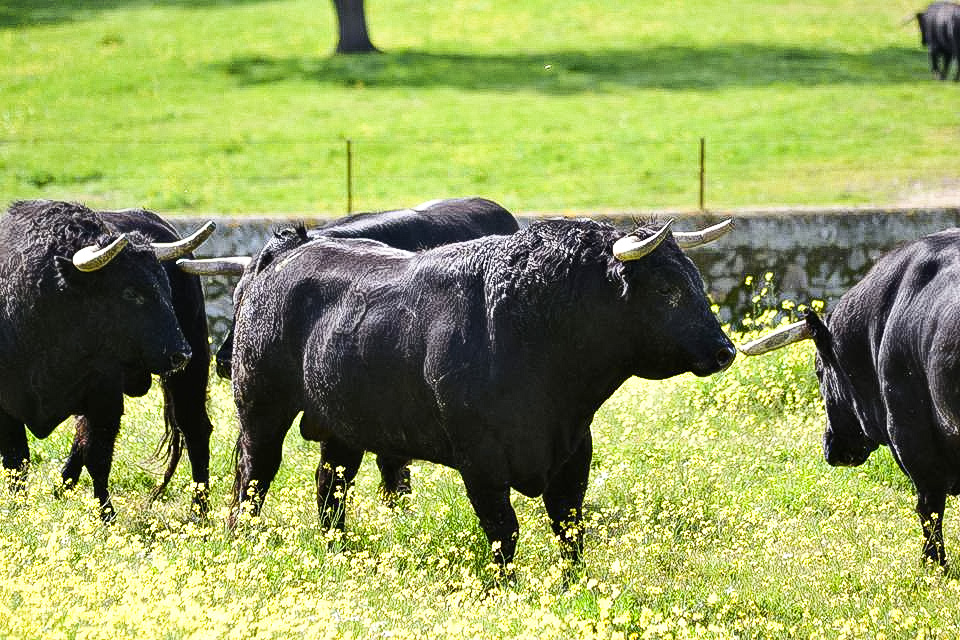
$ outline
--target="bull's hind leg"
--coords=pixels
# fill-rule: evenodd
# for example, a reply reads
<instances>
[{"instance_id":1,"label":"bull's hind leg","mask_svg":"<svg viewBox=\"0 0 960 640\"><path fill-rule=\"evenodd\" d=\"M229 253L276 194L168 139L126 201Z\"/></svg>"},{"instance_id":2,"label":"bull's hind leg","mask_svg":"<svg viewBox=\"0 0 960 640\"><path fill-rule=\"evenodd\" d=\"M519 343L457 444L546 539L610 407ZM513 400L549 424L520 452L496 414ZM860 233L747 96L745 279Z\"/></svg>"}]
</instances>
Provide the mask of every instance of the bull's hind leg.
<instances>
[{"instance_id":1,"label":"bull's hind leg","mask_svg":"<svg viewBox=\"0 0 960 640\"><path fill-rule=\"evenodd\" d=\"M588 482L589 470L592 454L592 437L589 431L573 454L560 468L551 480L543 495L543 501L550 519L552 530L560 541L566 557L573 562L579 561L582 553L583 540L582 519L582 506Z\"/></svg>"},{"instance_id":2,"label":"bull's hind leg","mask_svg":"<svg viewBox=\"0 0 960 640\"><path fill-rule=\"evenodd\" d=\"M178 374L163 383L165 408L168 423L169 437L176 438L183 437L191 467L191 474L194 485L192 504L193 509L198 515L205 516L208 511L210 441L213 427L206 410L207 367L210 361L200 358ZM170 459L161 490L171 478L176 466L175 460Z\"/></svg>"},{"instance_id":3,"label":"bull's hind leg","mask_svg":"<svg viewBox=\"0 0 960 640\"><path fill-rule=\"evenodd\" d=\"M943 519L946 497L944 492L918 492L918 498L916 510L920 518L924 536L923 555L924 559L942 566L947 565L942 529Z\"/></svg>"},{"instance_id":4,"label":"bull's hind leg","mask_svg":"<svg viewBox=\"0 0 960 640\"><path fill-rule=\"evenodd\" d=\"M380 495L386 504L395 504L400 497L411 493L411 486L409 460L402 458L398 458L380 454L376 459L381 477Z\"/></svg>"},{"instance_id":5,"label":"bull's hind leg","mask_svg":"<svg viewBox=\"0 0 960 640\"><path fill-rule=\"evenodd\" d=\"M241 512L247 512L255 516L259 514L266 494L280 466L284 439L296 414L296 409L279 407L276 402L238 402L239 433L235 451L236 469L233 490L233 506L229 519L229 527L234 527Z\"/></svg>"},{"instance_id":6,"label":"bull's hind leg","mask_svg":"<svg viewBox=\"0 0 960 640\"><path fill-rule=\"evenodd\" d=\"M10 490L19 491L25 487L25 481L29 460L29 448L24 425L0 410L0 455L3 467L10 475Z\"/></svg>"},{"instance_id":7,"label":"bull's hind leg","mask_svg":"<svg viewBox=\"0 0 960 640\"><path fill-rule=\"evenodd\" d=\"M325 528L343 529L345 522L344 504L347 490L354 480L362 460L363 451L352 447L336 439L332 438L321 444L321 458L316 471L317 497L318 512L321 524Z\"/></svg>"}]
</instances>

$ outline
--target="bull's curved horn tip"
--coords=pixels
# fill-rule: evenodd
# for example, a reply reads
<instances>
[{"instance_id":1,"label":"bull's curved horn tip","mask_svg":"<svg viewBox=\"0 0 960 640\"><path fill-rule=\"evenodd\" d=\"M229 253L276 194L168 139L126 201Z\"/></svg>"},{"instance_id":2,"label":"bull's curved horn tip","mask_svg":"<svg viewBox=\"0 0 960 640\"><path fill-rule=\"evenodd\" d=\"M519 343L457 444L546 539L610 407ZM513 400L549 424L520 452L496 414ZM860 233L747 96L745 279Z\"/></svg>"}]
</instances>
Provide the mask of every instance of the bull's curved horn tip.
<instances>
[{"instance_id":1,"label":"bull's curved horn tip","mask_svg":"<svg viewBox=\"0 0 960 640\"><path fill-rule=\"evenodd\" d=\"M622 237L615 242L612 249L614 257L621 261L627 261L639 259L650 253L658 247L666 238L670 234L670 230L674 220L670 218L656 233L645 239L641 240L630 234Z\"/></svg>"},{"instance_id":2,"label":"bull's curved horn tip","mask_svg":"<svg viewBox=\"0 0 960 640\"><path fill-rule=\"evenodd\" d=\"M690 232L674 232L673 236L678 245L683 249L689 249L701 246L710 243L731 231L734 227L734 222L733 218L729 218L717 224L698 231Z\"/></svg>"},{"instance_id":3,"label":"bull's curved horn tip","mask_svg":"<svg viewBox=\"0 0 960 640\"><path fill-rule=\"evenodd\" d=\"M800 321L780 328L767 335L737 346L738 351L748 356L760 355L812 337L810 330L805 321Z\"/></svg>"},{"instance_id":4,"label":"bull's curved horn tip","mask_svg":"<svg viewBox=\"0 0 960 640\"><path fill-rule=\"evenodd\" d=\"M82 248L75 252L72 258L72 262L77 269L83 272L92 272L104 267L124 249L128 245L129 240L126 234L122 234L105 247L101 248L96 245L87 246Z\"/></svg>"},{"instance_id":5,"label":"bull's curved horn tip","mask_svg":"<svg viewBox=\"0 0 960 640\"><path fill-rule=\"evenodd\" d=\"M209 276L222 275L241 275L252 260L250 256L229 256L231 257L200 259L192 259L180 258L176 263L179 268L186 273Z\"/></svg>"},{"instance_id":6,"label":"bull's curved horn tip","mask_svg":"<svg viewBox=\"0 0 960 640\"><path fill-rule=\"evenodd\" d=\"M181 257L196 249L212 235L216 228L216 223L212 220L208 220L189 236L173 242L164 243L156 242L151 244L159 260L163 261L168 260L173 260Z\"/></svg>"}]
</instances>

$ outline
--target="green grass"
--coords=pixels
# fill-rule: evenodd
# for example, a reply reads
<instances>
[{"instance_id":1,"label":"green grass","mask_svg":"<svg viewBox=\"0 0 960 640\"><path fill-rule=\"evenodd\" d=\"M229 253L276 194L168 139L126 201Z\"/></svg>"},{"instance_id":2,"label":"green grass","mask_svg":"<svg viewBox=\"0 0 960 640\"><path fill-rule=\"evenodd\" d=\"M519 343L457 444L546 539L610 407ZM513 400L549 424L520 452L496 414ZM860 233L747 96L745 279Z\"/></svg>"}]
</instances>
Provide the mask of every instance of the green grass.
<instances>
[{"instance_id":1,"label":"green grass","mask_svg":"<svg viewBox=\"0 0 960 640\"><path fill-rule=\"evenodd\" d=\"M824 418L812 370L813 349L808 343L759 358L737 360L730 370L706 379L684 376L661 382L630 380L602 407L594 422L595 453L586 503L586 551L583 566L572 573L562 563L539 500L514 496L521 528L515 580L496 584L484 538L455 472L422 462L413 466L414 493L400 509L378 502L376 465L366 459L348 505L346 534L338 539L319 531L311 485L318 450L292 430L285 444L283 464L260 517L233 534L225 528L235 417L226 383L212 385L210 405L214 422L212 516L204 525L188 517L189 475L181 468L165 502L145 503L160 464L147 461L161 432L158 394L129 403L111 479L119 519L111 526L100 525L87 476L64 501L52 497L58 470L72 434L66 425L44 441L31 441L33 465L25 495L0 491L0 636L14 638L143 637L287 638L295 635L326 638L574 638L881 638L954 637L960 630L960 580L920 565L920 528L913 510L913 489L884 449L858 469L829 469L819 450ZM946 550L955 559L960 552L956 500L949 500L946 517Z\"/></svg>"},{"instance_id":2,"label":"green grass","mask_svg":"<svg viewBox=\"0 0 960 640\"><path fill-rule=\"evenodd\" d=\"M332 58L335 24L331 5L313 0L164 2L70 0L63 2L0 2L0 188L7 199L39 196L82 200L97 206L148 206L164 212L341 212L345 206L345 139L354 141L354 208L389 208L447 195L482 194L522 211L595 211L697 206L699 138L707 138L709 207L809 204L893 203L955 182L957 86L931 80L915 26L899 24L919 7L899 1L868 7L853 0L772 5L764 2L614 2L456 0L443 3L385 0L367 3L371 34L384 56Z\"/></svg>"}]
</instances>

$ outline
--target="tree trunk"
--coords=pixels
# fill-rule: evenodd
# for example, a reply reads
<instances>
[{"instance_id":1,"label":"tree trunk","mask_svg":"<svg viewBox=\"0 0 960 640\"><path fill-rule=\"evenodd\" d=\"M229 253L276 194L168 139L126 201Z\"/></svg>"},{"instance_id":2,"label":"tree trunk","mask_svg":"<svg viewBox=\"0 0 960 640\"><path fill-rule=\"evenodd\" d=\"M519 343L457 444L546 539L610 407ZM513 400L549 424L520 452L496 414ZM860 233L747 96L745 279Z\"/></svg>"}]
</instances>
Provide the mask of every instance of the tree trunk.
<instances>
[{"instance_id":1,"label":"tree trunk","mask_svg":"<svg viewBox=\"0 0 960 640\"><path fill-rule=\"evenodd\" d=\"M336 53L367 53L378 52L377 48L372 44L368 34L364 8L364 0L333 0L337 15L339 30L339 41L336 49Z\"/></svg>"}]
</instances>

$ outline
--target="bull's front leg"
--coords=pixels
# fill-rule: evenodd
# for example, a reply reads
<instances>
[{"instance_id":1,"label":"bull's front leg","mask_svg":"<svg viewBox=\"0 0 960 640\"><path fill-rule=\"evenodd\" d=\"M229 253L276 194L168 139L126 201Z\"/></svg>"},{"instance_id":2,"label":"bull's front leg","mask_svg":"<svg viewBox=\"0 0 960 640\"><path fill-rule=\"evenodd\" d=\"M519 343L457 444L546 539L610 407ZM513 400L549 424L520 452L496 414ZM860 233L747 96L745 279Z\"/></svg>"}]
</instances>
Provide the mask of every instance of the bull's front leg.
<instances>
[{"instance_id":1,"label":"bull's front leg","mask_svg":"<svg viewBox=\"0 0 960 640\"><path fill-rule=\"evenodd\" d=\"M25 487L26 476L29 463L29 448L24 425L0 410L0 455L4 469L10 474L10 491L22 491Z\"/></svg>"},{"instance_id":2,"label":"bull's front leg","mask_svg":"<svg viewBox=\"0 0 960 640\"><path fill-rule=\"evenodd\" d=\"M944 492L926 491L918 491L918 498L916 510L920 518L924 536L923 555L924 560L933 562L945 568L947 564L943 538L942 527L946 496Z\"/></svg>"},{"instance_id":3,"label":"bull's front leg","mask_svg":"<svg viewBox=\"0 0 960 640\"><path fill-rule=\"evenodd\" d=\"M472 478L461 473L469 499L479 519L481 527L484 531L493 554L493 560L502 571L508 571L514 558L519 530L518 520L509 499L510 491L509 486L501 485L490 485L483 479Z\"/></svg>"},{"instance_id":4,"label":"bull's front leg","mask_svg":"<svg viewBox=\"0 0 960 640\"><path fill-rule=\"evenodd\" d=\"M571 456L555 473L543 495L543 501L550 519L552 529L562 545L564 556L572 562L578 562L581 558L583 546L582 507L588 481L589 471L592 455L592 435L588 430L581 443Z\"/></svg>"},{"instance_id":5,"label":"bull's front leg","mask_svg":"<svg viewBox=\"0 0 960 640\"><path fill-rule=\"evenodd\" d=\"M80 453L85 466L92 480L94 496L99 500L101 519L105 522L110 522L115 519L116 514L110 498L108 485L116 441L119 432L120 422L119 417L112 419L97 420L87 415L79 423L85 421L86 437L81 439Z\"/></svg>"},{"instance_id":6,"label":"bull's front leg","mask_svg":"<svg viewBox=\"0 0 960 640\"><path fill-rule=\"evenodd\" d=\"M62 498L65 492L73 488L78 482L84 465L83 458L83 442L87 437L89 428L86 419L82 416L77 416L74 423L75 433L70 452L61 470L61 485L55 488L55 497Z\"/></svg>"}]
</instances>

